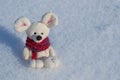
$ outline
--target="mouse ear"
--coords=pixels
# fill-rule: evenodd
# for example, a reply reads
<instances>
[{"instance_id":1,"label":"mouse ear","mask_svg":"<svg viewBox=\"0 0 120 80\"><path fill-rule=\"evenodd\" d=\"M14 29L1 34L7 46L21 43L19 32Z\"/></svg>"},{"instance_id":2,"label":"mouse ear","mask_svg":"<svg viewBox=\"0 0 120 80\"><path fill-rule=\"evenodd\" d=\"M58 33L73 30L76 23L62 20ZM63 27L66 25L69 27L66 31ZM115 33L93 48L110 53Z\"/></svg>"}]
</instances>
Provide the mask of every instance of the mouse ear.
<instances>
[{"instance_id":1,"label":"mouse ear","mask_svg":"<svg viewBox=\"0 0 120 80\"><path fill-rule=\"evenodd\" d=\"M31 22L29 21L30 20L25 17L20 17L20 18L16 20L14 25L15 27L14 26L15 31L20 32L22 32L28 29L28 28L31 24Z\"/></svg>"},{"instance_id":2,"label":"mouse ear","mask_svg":"<svg viewBox=\"0 0 120 80\"><path fill-rule=\"evenodd\" d=\"M58 23L58 18L54 13L50 12L48 14L47 12L44 16L43 14L42 20L42 24L43 23L48 27L50 28L57 25Z\"/></svg>"}]
</instances>

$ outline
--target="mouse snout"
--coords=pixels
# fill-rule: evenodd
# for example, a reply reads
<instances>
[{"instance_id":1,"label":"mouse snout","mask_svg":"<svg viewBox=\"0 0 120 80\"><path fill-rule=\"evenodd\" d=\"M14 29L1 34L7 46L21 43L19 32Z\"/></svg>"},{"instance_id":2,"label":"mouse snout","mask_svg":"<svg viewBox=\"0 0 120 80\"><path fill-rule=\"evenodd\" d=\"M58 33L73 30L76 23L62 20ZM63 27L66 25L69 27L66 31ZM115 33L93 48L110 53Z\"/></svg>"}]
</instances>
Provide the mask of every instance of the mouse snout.
<instances>
[{"instance_id":1,"label":"mouse snout","mask_svg":"<svg viewBox=\"0 0 120 80\"><path fill-rule=\"evenodd\" d=\"M39 34L36 38L37 41L38 39L38 41L42 39L42 38Z\"/></svg>"}]
</instances>

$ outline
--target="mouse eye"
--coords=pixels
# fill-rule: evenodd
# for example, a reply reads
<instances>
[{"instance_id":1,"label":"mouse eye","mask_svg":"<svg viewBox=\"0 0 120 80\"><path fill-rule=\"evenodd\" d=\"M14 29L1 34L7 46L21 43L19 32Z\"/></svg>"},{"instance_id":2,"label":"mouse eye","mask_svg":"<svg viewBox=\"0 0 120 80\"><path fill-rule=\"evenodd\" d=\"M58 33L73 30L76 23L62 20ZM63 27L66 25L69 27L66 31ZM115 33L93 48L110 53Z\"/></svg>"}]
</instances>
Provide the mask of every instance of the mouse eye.
<instances>
[{"instance_id":1,"label":"mouse eye","mask_svg":"<svg viewBox=\"0 0 120 80\"><path fill-rule=\"evenodd\" d=\"M37 34L35 31L34 34Z\"/></svg>"},{"instance_id":2,"label":"mouse eye","mask_svg":"<svg viewBox=\"0 0 120 80\"><path fill-rule=\"evenodd\" d=\"M43 33L40 34L43 35Z\"/></svg>"}]
</instances>

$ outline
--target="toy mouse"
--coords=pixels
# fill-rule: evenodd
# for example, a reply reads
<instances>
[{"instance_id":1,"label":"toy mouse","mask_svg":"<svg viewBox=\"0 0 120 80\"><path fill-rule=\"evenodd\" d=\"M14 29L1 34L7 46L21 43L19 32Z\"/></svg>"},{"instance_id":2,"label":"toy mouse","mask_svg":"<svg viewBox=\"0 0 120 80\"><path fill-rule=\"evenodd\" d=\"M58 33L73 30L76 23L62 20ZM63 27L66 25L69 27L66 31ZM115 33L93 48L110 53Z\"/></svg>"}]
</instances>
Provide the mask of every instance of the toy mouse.
<instances>
[{"instance_id":1,"label":"toy mouse","mask_svg":"<svg viewBox=\"0 0 120 80\"><path fill-rule=\"evenodd\" d=\"M55 54L54 50L50 44L49 37L48 37L50 29L54 26L56 26L58 23L58 19L56 15L53 13L51 12L44 14L41 21L37 22L35 22L31 23L30 20L25 17L21 17L15 21L15 28L14 26L15 31L20 32L21 32L25 31L27 35L26 43L23 51L23 56L25 60L30 60L30 66L33 68L44 68L42 67L51 68L58 67L59 63L60 63L59 58L58 60L55 56Z\"/></svg>"}]
</instances>

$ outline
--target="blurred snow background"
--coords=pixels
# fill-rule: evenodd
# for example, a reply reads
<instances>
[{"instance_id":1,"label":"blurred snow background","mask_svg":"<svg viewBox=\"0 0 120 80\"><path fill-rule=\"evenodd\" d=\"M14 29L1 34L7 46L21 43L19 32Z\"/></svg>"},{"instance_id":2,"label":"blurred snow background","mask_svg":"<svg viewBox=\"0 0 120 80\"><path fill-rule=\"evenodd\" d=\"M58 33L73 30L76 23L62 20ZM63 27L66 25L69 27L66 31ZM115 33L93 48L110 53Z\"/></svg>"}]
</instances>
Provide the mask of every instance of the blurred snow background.
<instances>
[{"instance_id":1,"label":"blurred snow background","mask_svg":"<svg viewBox=\"0 0 120 80\"><path fill-rule=\"evenodd\" d=\"M3 80L120 80L120 0L0 0L0 79ZM27 62L22 59L22 49L23 49L26 38L26 34L24 33L17 33L13 30L14 22L18 17L24 16L28 17L32 22L39 21L40 21L43 14L50 11L51 11L57 14L59 18L59 25L51 30L51 32L49 36L51 40L51 45L55 48L57 56L58 56L61 61L61 64L59 68L53 70L47 69L40 69L36 70L34 69L28 68L28 62Z\"/></svg>"}]
</instances>

